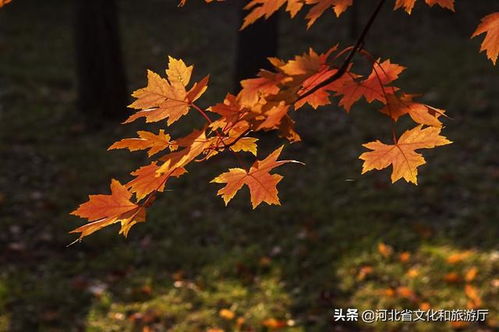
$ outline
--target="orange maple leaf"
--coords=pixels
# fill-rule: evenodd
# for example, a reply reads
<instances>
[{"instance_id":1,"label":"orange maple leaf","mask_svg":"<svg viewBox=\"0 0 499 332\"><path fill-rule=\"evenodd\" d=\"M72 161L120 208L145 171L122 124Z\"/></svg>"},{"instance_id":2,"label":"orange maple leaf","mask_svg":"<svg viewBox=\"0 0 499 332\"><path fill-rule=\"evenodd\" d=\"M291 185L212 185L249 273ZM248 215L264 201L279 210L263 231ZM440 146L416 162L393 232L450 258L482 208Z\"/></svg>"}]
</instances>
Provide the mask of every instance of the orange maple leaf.
<instances>
[{"instance_id":1,"label":"orange maple leaf","mask_svg":"<svg viewBox=\"0 0 499 332\"><path fill-rule=\"evenodd\" d=\"M332 82L317 90L313 93L301 99L294 104L295 109L299 109L307 102L313 109L317 109L318 107L330 104L329 95L329 91L337 92L341 91L342 87L348 84L352 84L353 80L354 74L351 73L344 75ZM297 94L299 96L303 95L315 87L328 79L337 73L337 69L332 69L325 68L322 71L312 75L303 81L300 89Z\"/></svg>"},{"instance_id":2,"label":"orange maple leaf","mask_svg":"<svg viewBox=\"0 0 499 332\"><path fill-rule=\"evenodd\" d=\"M448 9L452 11L455 11L454 6L454 1L456 0L425 0L426 4L432 7L436 4L438 4L440 7Z\"/></svg>"},{"instance_id":3,"label":"orange maple leaf","mask_svg":"<svg viewBox=\"0 0 499 332\"><path fill-rule=\"evenodd\" d=\"M281 119L281 122L278 129L280 137L287 139L289 142L294 143L301 141L301 137L295 129L295 122L288 114Z\"/></svg>"},{"instance_id":4,"label":"orange maple leaf","mask_svg":"<svg viewBox=\"0 0 499 332\"><path fill-rule=\"evenodd\" d=\"M11 0L0 0L0 7L2 7L7 4L11 2Z\"/></svg>"},{"instance_id":5,"label":"orange maple leaf","mask_svg":"<svg viewBox=\"0 0 499 332\"><path fill-rule=\"evenodd\" d=\"M159 159L164 162L157 171L158 176L165 173L170 173L179 168L183 168L184 167L213 145L217 137L206 137L206 133L205 130L194 130L192 133L185 137L176 141L179 146L184 148L178 151L173 152Z\"/></svg>"},{"instance_id":6,"label":"orange maple leaf","mask_svg":"<svg viewBox=\"0 0 499 332\"><path fill-rule=\"evenodd\" d=\"M270 329L280 329L288 326L288 325L287 321L281 320L279 320L275 318L269 318L262 321L262 325Z\"/></svg>"},{"instance_id":7,"label":"orange maple leaf","mask_svg":"<svg viewBox=\"0 0 499 332\"><path fill-rule=\"evenodd\" d=\"M286 4L286 10L292 18L303 8L304 4L310 5L311 7L306 16L307 21L308 19L307 27L310 27L325 11L330 8L334 10L335 14L339 17L348 7L352 5L353 0L275 0L271 1L267 0L252 0L243 8L251 11L244 19L241 29L243 29L257 20L264 17L266 19L276 12Z\"/></svg>"},{"instance_id":8,"label":"orange maple leaf","mask_svg":"<svg viewBox=\"0 0 499 332\"><path fill-rule=\"evenodd\" d=\"M381 241L378 245L378 251L382 256L386 258L392 255L393 253L393 247L382 242Z\"/></svg>"},{"instance_id":9,"label":"orange maple leaf","mask_svg":"<svg viewBox=\"0 0 499 332\"><path fill-rule=\"evenodd\" d=\"M337 44L331 48L325 53L319 54L315 52L311 47L308 52L301 55L297 55L294 59L290 60L285 63L277 63L276 67L277 67L288 76L312 75L322 70L323 69L330 54L337 50Z\"/></svg>"},{"instance_id":10,"label":"orange maple leaf","mask_svg":"<svg viewBox=\"0 0 499 332\"><path fill-rule=\"evenodd\" d=\"M481 306L482 302L479 293L478 289L473 286L469 284L465 284L465 292L466 296L471 300L468 303L468 308L477 308Z\"/></svg>"},{"instance_id":11,"label":"orange maple leaf","mask_svg":"<svg viewBox=\"0 0 499 332\"><path fill-rule=\"evenodd\" d=\"M282 73L275 73L265 70L260 70L257 78L248 79L241 81L242 90L240 92L238 96L242 104L246 105L251 106L257 103L261 97L272 95L276 95L280 90L279 86L285 77Z\"/></svg>"},{"instance_id":12,"label":"orange maple leaf","mask_svg":"<svg viewBox=\"0 0 499 332\"><path fill-rule=\"evenodd\" d=\"M415 4L416 0L396 0L394 10L396 10L400 8L403 8L410 15ZM426 4L432 7L437 3L440 7L450 9L448 10L454 11L454 0L425 0Z\"/></svg>"},{"instance_id":13,"label":"orange maple leaf","mask_svg":"<svg viewBox=\"0 0 499 332\"><path fill-rule=\"evenodd\" d=\"M467 270L465 274L465 278L466 282L472 282L476 277L478 273L478 269L474 266Z\"/></svg>"},{"instance_id":14,"label":"orange maple leaf","mask_svg":"<svg viewBox=\"0 0 499 332\"><path fill-rule=\"evenodd\" d=\"M307 27L309 28L327 9L332 8L338 18L342 13L346 11L348 7L352 5L353 0L306 0L307 4L313 5L313 6L306 15L306 19L308 19Z\"/></svg>"},{"instance_id":15,"label":"orange maple leaf","mask_svg":"<svg viewBox=\"0 0 499 332\"><path fill-rule=\"evenodd\" d=\"M231 320L235 318L235 312L229 309L224 309L226 308L219 310L219 316L222 318L227 320Z\"/></svg>"},{"instance_id":16,"label":"orange maple leaf","mask_svg":"<svg viewBox=\"0 0 499 332\"><path fill-rule=\"evenodd\" d=\"M273 169L286 163L293 162L297 163L297 161L291 160L277 160L284 146L281 146L263 160L254 162L249 171L241 168L232 168L227 172L221 174L210 182L213 183L223 183L227 184L216 193L223 198L226 205L244 185L247 185L250 191L252 205L253 209L263 202L270 204L281 205L278 196L277 184L284 178L278 174L270 174L269 172Z\"/></svg>"},{"instance_id":17,"label":"orange maple leaf","mask_svg":"<svg viewBox=\"0 0 499 332\"><path fill-rule=\"evenodd\" d=\"M210 142L214 143L211 145L209 150L205 152L205 156L202 160L206 160L218 154L220 150L227 148L234 152L242 152L240 151L248 152L256 156L257 152L257 143L258 139L256 138L245 136L247 137L242 137L242 132L233 129L229 131L229 137L217 137Z\"/></svg>"},{"instance_id":18,"label":"orange maple leaf","mask_svg":"<svg viewBox=\"0 0 499 332\"><path fill-rule=\"evenodd\" d=\"M213 129L222 128L226 128L234 126L249 110L240 102L241 98L235 96L229 93L226 96L223 103L219 103L207 109L209 111L217 114L221 116L221 118L211 123L210 126Z\"/></svg>"},{"instance_id":19,"label":"orange maple leaf","mask_svg":"<svg viewBox=\"0 0 499 332\"><path fill-rule=\"evenodd\" d=\"M455 272L449 272L443 276L443 280L446 282L451 283L457 283L461 281L461 278L459 274Z\"/></svg>"},{"instance_id":20,"label":"orange maple leaf","mask_svg":"<svg viewBox=\"0 0 499 332\"><path fill-rule=\"evenodd\" d=\"M149 194L154 191L162 192L166 184L167 179L171 176L179 177L187 172L184 168L178 168L173 171L169 173L157 174L159 167L156 162L152 162L151 164L141 167L130 174L136 177L125 185L136 195L137 199L140 200Z\"/></svg>"},{"instance_id":21,"label":"orange maple leaf","mask_svg":"<svg viewBox=\"0 0 499 332\"><path fill-rule=\"evenodd\" d=\"M446 262L449 264L456 264L461 262L469 258L473 253L474 252L468 250L466 251L458 252L450 255L450 256L447 257Z\"/></svg>"},{"instance_id":22,"label":"orange maple leaf","mask_svg":"<svg viewBox=\"0 0 499 332\"><path fill-rule=\"evenodd\" d=\"M364 160L362 174L374 169L380 170L392 165L393 169L391 177L392 184L402 178L417 185L417 167L425 164L425 160L420 153L415 152L415 150L426 148L431 148L452 143L446 138L440 135L440 128L436 127L429 127L422 129L422 125L418 126L405 132L394 145L388 145L381 142L379 140L365 144L362 146L374 151L366 152L360 155L359 159Z\"/></svg>"},{"instance_id":23,"label":"orange maple leaf","mask_svg":"<svg viewBox=\"0 0 499 332\"><path fill-rule=\"evenodd\" d=\"M395 94L388 94L386 100L386 105L379 111L390 116L396 122L402 115L408 114L416 123L421 124L438 127L443 126L439 119L440 116L444 115L445 111L424 104L418 103L413 101L414 95L407 94L403 94L399 96Z\"/></svg>"},{"instance_id":24,"label":"orange maple leaf","mask_svg":"<svg viewBox=\"0 0 499 332\"><path fill-rule=\"evenodd\" d=\"M486 51L487 56L493 63L495 66L499 53L499 12L495 12L484 17L479 25L470 38L473 38L481 34L486 33L485 39L483 41L481 45L480 52Z\"/></svg>"},{"instance_id":25,"label":"orange maple leaf","mask_svg":"<svg viewBox=\"0 0 499 332\"><path fill-rule=\"evenodd\" d=\"M405 70L405 67L391 63L389 59L381 63L380 64L379 58L373 65L372 71L366 79L360 81L352 80L346 81L338 90L338 95L343 95L339 103L339 105L345 108L345 110L349 111L354 103L363 97L370 103L376 100L386 103L386 99L385 96L389 93L393 93L398 89L387 85L397 79L402 71Z\"/></svg>"},{"instance_id":26,"label":"orange maple leaf","mask_svg":"<svg viewBox=\"0 0 499 332\"><path fill-rule=\"evenodd\" d=\"M283 118L287 115L289 108L290 107L283 102L276 104L269 103L265 106L269 107L263 107L261 112L259 115L255 116L254 120L256 125L256 130L270 130L279 128L280 125Z\"/></svg>"},{"instance_id":27,"label":"orange maple leaf","mask_svg":"<svg viewBox=\"0 0 499 332\"><path fill-rule=\"evenodd\" d=\"M324 81L328 79L336 73L338 69L331 69L327 62L330 55L338 49L337 44L326 52L321 54L316 53L313 49L309 49L309 52L295 58L286 62L278 61L273 61L274 66L286 76L282 81L285 86L285 92L281 94L283 100L292 103L296 100L296 96L303 95ZM315 109L321 106L329 104L329 91L338 91L340 87L352 80L351 75L343 75L342 77L294 103L295 109L300 109L306 102Z\"/></svg>"},{"instance_id":28,"label":"orange maple leaf","mask_svg":"<svg viewBox=\"0 0 499 332\"><path fill-rule=\"evenodd\" d=\"M302 5L299 0L275 0L271 1L265 0L252 0L243 8L252 11L244 18L241 30L253 23L260 18L264 17L266 19L279 10L279 8L288 2L288 12L297 14L295 13L300 10L293 7L297 6L301 9Z\"/></svg>"},{"instance_id":29,"label":"orange maple leaf","mask_svg":"<svg viewBox=\"0 0 499 332\"><path fill-rule=\"evenodd\" d=\"M127 138L116 142L109 147L108 150L119 149L127 149L131 151L143 150L148 149L148 155L149 157L167 148L173 151L177 149L176 142L172 141L170 135L166 134L162 128L157 135L147 131L137 131L139 138Z\"/></svg>"},{"instance_id":30,"label":"orange maple leaf","mask_svg":"<svg viewBox=\"0 0 499 332\"><path fill-rule=\"evenodd\" d=\"M189 112L190 104L196 100L203 94L206 89L208 81L208 76L193 86L189 92L186 89L191 77L193 66L187 66L183 61L169 57L169 63L166 72L168 79L164 79L160 75L148 70L148 85L144 88L139 89L133 92L132 96L138 99L128 107L141 110L130 116L124 123L132 122L141 117L145 117L147 122L156 122L167 118L167 124L170 125Z\"/></svg>"},{"instance_id":31,"label":"orange maple leaf","mask_svg":"<svg viewBox=\"0 0 499 332\"><path fill-rule=\"evenodd\" d=\"M207 85L209 80L209 74L202 79L198 82L195 82L191 89L187 92L186 99L191 103L195 101L201 97L207 89Z\"/></svg>"},{"instance_id":32,"label":"orange maple leaf","mask_svg":"<svg viewBox=\"0 0 499 332\"><path fill-rule=\"evenodd\" d=\"M88 219L90 223L84 225L70 232L71 233L80 233L80 239L102 228L121 221L121 228L120 232L126 236L131 226L135 223L145 221L145 209L142 207L130 201L132 194L118 181L113 179L111 183L111 195L105 195L100 194L96 195L90 195L88 201L82 204L74 211L70 214Z\"/></svg>"}]
</instances>

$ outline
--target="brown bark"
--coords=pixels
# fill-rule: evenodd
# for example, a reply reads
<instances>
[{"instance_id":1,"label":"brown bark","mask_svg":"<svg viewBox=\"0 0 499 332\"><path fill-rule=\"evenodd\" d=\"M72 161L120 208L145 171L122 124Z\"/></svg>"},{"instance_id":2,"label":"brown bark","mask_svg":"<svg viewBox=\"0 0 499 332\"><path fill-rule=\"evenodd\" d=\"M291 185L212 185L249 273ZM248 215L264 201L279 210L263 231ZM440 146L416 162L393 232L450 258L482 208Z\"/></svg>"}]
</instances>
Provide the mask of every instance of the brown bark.
<instances>
[{"instance_id":1,"label":"brown bark","mask_svg":"<svg viewBox=\"0 0 499 332\"><path fill-rule=\"evenodd\" d=\"M77 71L78 105L79 110L85 114L91 123L96 123L103 119L123 119L126 114L126 107L128 100L128 94L122 56L116 4L114 0L75 0L75 40Z\"/></svg>"},{"instance_id":2,"label":"brown bark","mask_svg":"<svg viewBox=\"0 0 499 332\"><path fill-rule=\"evenodd\" d=\"M243 79L254 77L258 72L260 68L272 69L267 59L269 57L277 56L278 42L278 14L276 13L266 20L260 19L243 30L238 32L234 81L235 91L239 90L240 86L239 81ZM245 1L240 1L241 8L240 12L241 21L247 13L242 8Z\"/></svg>"}]
</instances>

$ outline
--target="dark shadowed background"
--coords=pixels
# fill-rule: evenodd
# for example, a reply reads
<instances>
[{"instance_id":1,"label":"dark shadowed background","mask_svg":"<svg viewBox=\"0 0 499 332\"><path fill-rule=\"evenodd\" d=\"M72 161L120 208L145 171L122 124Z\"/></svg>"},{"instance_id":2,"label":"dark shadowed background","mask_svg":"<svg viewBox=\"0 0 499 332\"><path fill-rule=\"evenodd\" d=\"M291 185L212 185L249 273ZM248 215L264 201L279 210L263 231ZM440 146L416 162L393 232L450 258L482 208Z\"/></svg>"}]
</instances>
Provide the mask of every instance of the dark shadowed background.
<instances>
[{"instance_id":1,"label":"dark shadowed background","mask_svg":"<svg viewBox=\"0 0 499 332\"><path fill-rule=\"evenodd\" d=\"M237 52L253 60L259 52L257 36L265 34L267 49L277 48L277 56L287 59L312 47L321 52L339 42L345 46L353 42L375 3L364 1L338 19L329 11L307 32L303 15L291 21L286 13L238 43L239 1L208 4L195 0L178 9L174 0L117 0L116 8L101 1L15 0L0 11L0 331L220 331L262 331L281 324L288 331L351 331L368 330L447 331L460 328L470 331L491 331L498 326L499 271L499 220L498 71L478 50L482 38L469 39L480 18L497 9L495 1L457 1L455 14L437 7L417 6L410 17L401 11L393 12L389 0L369 35L365 47L374 55L408 67L397 84L407 92L424 94L421 100L447 111L445 134L454 144L424 153L428 164L420 168L419 186L389 182L389 169L360 176L362 143L389 133L389 124L373 105L359 104L348 116L334 104L316 111L307 109L294 114L303 142L286 147L283 157L306 162L306 166L286 166L279 170L286 177L279 185L282 206L263 206L251 211L247 192L241 193L225 208L210 179L234 164L232 159L223 157L189 168L190 173L172 184L150 211L147 222L134 227L126 240L117 234L117 228L105 229L68 248L75 236L67 233L83 222L67 214L93 193L108 193L109 178L129 179L128 172L146 163L145 153L106 152L107 147L122 137L133 137L137 129L148 127L141 122L126 126L118 124L130 111L120 105L128 101L124 95L146 84L145 69L163 72L169 54L195 65L194 79L211 74L210 87L200 103L206 106L222 101L226 92L235 90L234 79L249 71L236 58ZM470 288L476 290L480 308L490 309L488 323L472 324L416 323L368 325L332 322L332 308L436 308L459 309L473 307ZM166 129L174 135L201 122L190 116L183 125ZM263 150L277 147L282 142L268 134Z\"/></svg>"}]
</instances>

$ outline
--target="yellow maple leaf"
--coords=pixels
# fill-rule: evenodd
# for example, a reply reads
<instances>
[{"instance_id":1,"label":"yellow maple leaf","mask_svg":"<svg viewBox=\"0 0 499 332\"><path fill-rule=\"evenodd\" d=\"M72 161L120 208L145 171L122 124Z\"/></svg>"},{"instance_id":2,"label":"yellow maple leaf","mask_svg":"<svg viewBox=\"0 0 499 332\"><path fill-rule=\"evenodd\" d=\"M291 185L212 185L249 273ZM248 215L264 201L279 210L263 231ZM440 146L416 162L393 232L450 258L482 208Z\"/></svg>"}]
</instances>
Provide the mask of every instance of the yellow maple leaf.
<instances>
[{"instance_id":1,"label":"yellow maple leaf","mask_svg":"<svg viewBox=\"0 0 499 332\"><path fill-rule=\"evenodd\" d=\"M226 205L244 185L248 186L250 191L252 207L255 208L263 202L270 204L280 205L278 194L277 185L283 178L280 174L270 174L269 172L274 168L289 162L297 162L290 160L277 160L283 148L283 145L263 160L254 162L249 171L241 168L232 168L227 172L221 174L210 182L215 183L222 183L227 184L216 193L222 197Z\"/></svg>"},{"instance_id":2,"label":"yellow maple leaf","mask_svg":"<svg viewBox=\"0 0 499 332\"><path fill-rule=\"evenodd\" d=\"M163 78L158 74L148 70L148 85L144 88L139 89L133 92L132 96L138 99L128 106L140 110L128 118L124 123L128 123L142 117L146 117L146 122L156 122L167 118L167 124L170 125L188 113L190 104L198 98L206 90L206 86L208 81L207 77L195 84L189 92L186 89L191 77L193 66L187 66L183 61L169 57L169 63L166 72L168 79Z\"/></svg>"},{"instance_id":3,"label":"yellow maple leaf","mask_svg":"<svg viewBox=\"0 0 499 332\"><path fill-rule=\"evenodd\" d=\"M402 178L417 185L417 168L425 163L425 160L420 153L415 152L415 150L426 148L431 148L452 143L445 137L440 135L440 128L434 127L428 127L423 129L421 124L418 126L405 132L394 145L383 144L379 140L362 145L373 151L362 153L359 159L364 160L362 174L374 169L380 170L392 165L393 169L391 177L392 184Z\"/></svg>"}]
</instances>

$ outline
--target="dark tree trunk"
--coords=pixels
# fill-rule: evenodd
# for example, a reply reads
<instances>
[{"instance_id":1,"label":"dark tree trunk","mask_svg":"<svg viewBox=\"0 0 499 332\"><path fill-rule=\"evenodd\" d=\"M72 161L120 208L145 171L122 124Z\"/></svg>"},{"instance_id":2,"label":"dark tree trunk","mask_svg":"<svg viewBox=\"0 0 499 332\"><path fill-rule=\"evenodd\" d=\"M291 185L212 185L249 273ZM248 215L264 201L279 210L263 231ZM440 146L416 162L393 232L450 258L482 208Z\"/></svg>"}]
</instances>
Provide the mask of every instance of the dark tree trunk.
<instances>
[{"instance_id":1,"label":"dark tree trunk","mask_svg":"<svg viewBox=\"0 0 499 332\"><path fill-rule=\"evenodd\" d=\"M266 20L260 19L243 30L238 32L234 81L235 91L239 90L240 86L239 80L253 77L257 74L260 68L271 69L271 66L266 57L276 56L278 47L278 14L276 13ZM240 13L241 19L248 13L241 8L247 1L240 1L241 7Z\"/></svg>"},{"instance_id":2,"label":"dark tree trunk","mask_svg":"<svg viewBox=\"0 0 499 332\"><path fill-rule=\"evenodd\" d=\"M353 2L350 11L350 23L349 36L352 40L356 40L359 36L359 7L357 2Z\"/></svg>"},{"instance_id":3,"label":"dark tree trunk","mask_svg":"<svg viewBox=\"0 0 499 332\"><path fill-rule=\"evenodd\" d=\"M75 0L75 39L77 70L78 102L78 109L85 114L91 124L103 119L123 119L126 114L126 107L128 100L128 94L122 56L116 5L115 0Z\"/></svg>"}]
</instances>

